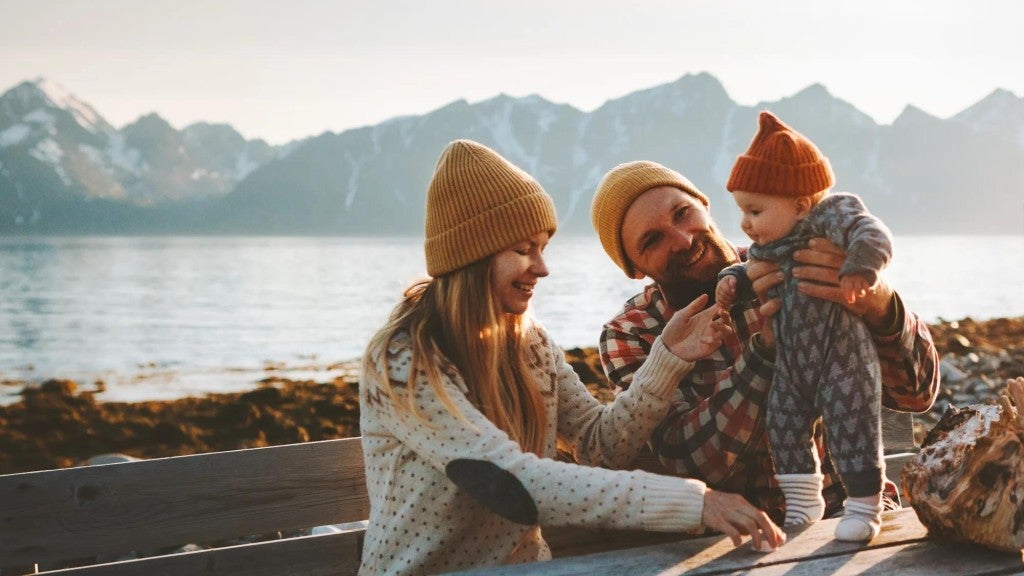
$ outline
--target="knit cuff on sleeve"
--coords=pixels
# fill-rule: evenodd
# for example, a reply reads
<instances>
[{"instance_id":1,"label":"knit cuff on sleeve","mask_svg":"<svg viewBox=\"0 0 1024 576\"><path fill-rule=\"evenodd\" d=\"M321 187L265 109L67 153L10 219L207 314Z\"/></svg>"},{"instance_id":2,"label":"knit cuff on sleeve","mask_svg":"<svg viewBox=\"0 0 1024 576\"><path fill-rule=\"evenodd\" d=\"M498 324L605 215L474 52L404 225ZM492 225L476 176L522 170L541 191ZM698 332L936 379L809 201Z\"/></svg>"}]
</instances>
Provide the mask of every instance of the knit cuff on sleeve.
<instances>
[{"instance_id":1,"label":"knit cuff on sleeve","mask_svg":"<svg viewBox=\"0 0 1024 576\"><path fill-rule=\"evenodd\" d=\"M891 321L885 326L875 326L867 325L870 333L875 337L876 341L880 342L893 341L898 339L903 333L908 332L906 319L907 315L901 299L894 291L892 299L894 310Z\"/></svg>"},{"instance_id":2,"label":"knit cuff on sleeve","mask_svg":"<svg viewBox=\"0 0 1024 576\"><path fill-rule=\"evenodd\" d=\"M698 480L664 476L646 473L642 473L644 477L645 491L642 506L642 528L649 531L666 532L694 532L700 529L703 512L704 495L706 487L704 483Z\"/></svg>"},{"instance_id":3,"label":"knit cuff on sleeve","mask_svg":"<svg viewBox=\"0 0 1024 576\"><path fill-rule=\"evenodd\" d=\"M767 347L763 342L762 337L760 332L753 334L751 341L751 345L754 353L767 363L774 363L776 356L776 349Z\"/></svg>"},{"instance_id":4,"label":"knit cuff on sleeve","mask_svg":"<svg viewBox=\"0 0 1024 576\"><path fill-rule=\"evenodd\" d=\"M634 376L632 388L636 388L637 384L642 382L642 392L663 399L670 399L682 377L695 367L695 363L681 359L670 351L658 336L652 346L651 352Z\"/></svg>"}]
</instances>

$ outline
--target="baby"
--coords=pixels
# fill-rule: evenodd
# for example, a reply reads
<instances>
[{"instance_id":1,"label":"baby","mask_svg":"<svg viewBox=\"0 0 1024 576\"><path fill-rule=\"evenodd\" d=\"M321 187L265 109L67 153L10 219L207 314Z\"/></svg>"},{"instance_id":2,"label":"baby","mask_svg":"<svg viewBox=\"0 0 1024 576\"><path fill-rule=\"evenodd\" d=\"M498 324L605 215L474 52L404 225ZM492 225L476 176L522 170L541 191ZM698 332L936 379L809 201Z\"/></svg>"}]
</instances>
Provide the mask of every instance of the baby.
<instances>
[{"instance_id":1,"label":"baby","mask_svg":"<svg viewBox=\"0 0 1024 576\"><path fill-rule=\"evenodd\" d=\"M865 542L880 532L884 464L880 442L881 372L874 341L861 319L838 304L801 294L792 275L793 253L814 237L824 237L845 250L847 256L839 272L842 294L848 304L866 295L891 257L891 235L884 224L868 212L858 197L843 193L828 194L835 181L829 161L812 142L766 111L760 113L758 131L745 154L737 158L726 187L743 213L742 229L753 241L748 253L750 258L778 262L786 278L770 294L781 299L782 307L772 320L777 349L773 382L767 397L766 427L777 479L786 499L786 525L819 521L824 514L823 481L812 430L817 418L822 418L830 453L848 492L845 513L834 532L837 540ZM715 295L720 308L727 311L740 299L755 298L743 263L722 271Z\"/></svg>"}]
</instances>

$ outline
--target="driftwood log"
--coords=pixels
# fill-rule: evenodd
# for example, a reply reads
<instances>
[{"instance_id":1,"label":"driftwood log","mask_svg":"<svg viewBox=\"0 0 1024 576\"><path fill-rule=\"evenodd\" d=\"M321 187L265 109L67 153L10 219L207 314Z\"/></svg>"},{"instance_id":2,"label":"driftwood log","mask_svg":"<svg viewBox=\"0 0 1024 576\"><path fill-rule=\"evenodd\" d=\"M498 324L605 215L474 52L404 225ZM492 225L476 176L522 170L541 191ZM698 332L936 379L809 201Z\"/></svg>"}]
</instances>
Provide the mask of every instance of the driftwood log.
<instances>
[{"instance_id":1,"label":"driftwood log","mask_svg":"<svg viewBox=\"0 0 1024 576\"><path fill-rule=\"evenodd\" d=\"M925 438L918 457L904 466L901 476L903 490L930 536L940 539L970 542L1005 551L1020 552L1024 546L1024 412L1024 377L1010 381L995 405L976 404L960 409L951 406Z\"/></svg>"}]
</instances>

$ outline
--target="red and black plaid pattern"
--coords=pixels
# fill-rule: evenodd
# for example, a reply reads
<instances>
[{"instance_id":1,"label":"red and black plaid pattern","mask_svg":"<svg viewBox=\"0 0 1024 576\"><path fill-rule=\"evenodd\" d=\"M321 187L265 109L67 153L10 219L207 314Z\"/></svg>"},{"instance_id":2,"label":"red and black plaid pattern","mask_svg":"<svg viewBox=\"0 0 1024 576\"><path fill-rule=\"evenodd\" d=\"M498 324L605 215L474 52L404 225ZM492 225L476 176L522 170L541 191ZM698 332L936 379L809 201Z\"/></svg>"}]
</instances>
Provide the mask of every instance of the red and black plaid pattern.
<instances>
[{"instance_id":1,"label":"red and black plaid pattern","mask_svg":"<svg viewBox=\"0 0 1024 576\"><path fill-rule=\"evenodd\" d=\"M735 333L711 356L700 361L679 383L670 413L652 435L651 448L667 468L679 475L701 479L715 489L739 493L780 523L784 517L784 498L774 478L774 468L768 448L762 417L765 396L774 372L774 363L758 354L750 339L760 330L762 321L754 306L736 306L731 313ZM883 375L883 404L890 408L909 411L927 410L938 391L938 356L925 323L905 310L897 298L903 328L890 336L876 336ZM601 358L608 379L620 390L628 388L635 373L650 353L651 347L673 312L656 284L652 284L627 302L621 313L605 325L600 341ZM847 496L829 458L821 457L827 516L836 512ZM824 438L820 425L814 431L820 455L825 455ZM887 485L890 497L896 499L895 486Z\"/></svg>"}]
</instances>

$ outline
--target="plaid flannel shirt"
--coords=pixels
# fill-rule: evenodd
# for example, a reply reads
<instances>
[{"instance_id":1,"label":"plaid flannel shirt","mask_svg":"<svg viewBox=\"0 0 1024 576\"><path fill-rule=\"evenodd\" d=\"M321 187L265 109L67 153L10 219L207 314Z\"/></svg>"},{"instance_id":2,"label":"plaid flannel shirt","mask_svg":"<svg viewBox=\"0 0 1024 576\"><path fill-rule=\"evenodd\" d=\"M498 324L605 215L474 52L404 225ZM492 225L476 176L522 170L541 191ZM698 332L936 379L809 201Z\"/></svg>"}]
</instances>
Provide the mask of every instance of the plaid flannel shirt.
<instances>
[{"instance_id":1,"label":"plaid flannel shirt","mask_svg":"<svg viewBox=\"0 0 1024 576\"><path fill-rule=\"evenodd\" d=\"M735 332L710 357L696 361L695 367L680 380L670 412L651 437L651 448L664 466L674 474L703 480L714 489L741 494L780 523L784 517L784 498L777 484L762 417L766 394L773 378L774 364L753 342L755 334L760 331L762 320L754 305L737 305L730 314ZM888 335L875 335L882 368L884 406L897 410L919 412L929 409L938 391L938 356L926 324L905 309L897 296L897 322ZM605 325L600 341L601 360L608 378L619 390L628 388L634 374L649 354L652 344L674 312L655 283L628 301L621 313ZM827 453L820 424L814 432L822 463L827 517L837 512L847 495ZM894 485L887 483L887 494L898 501Z\"/></svg>"}]
</instances>

